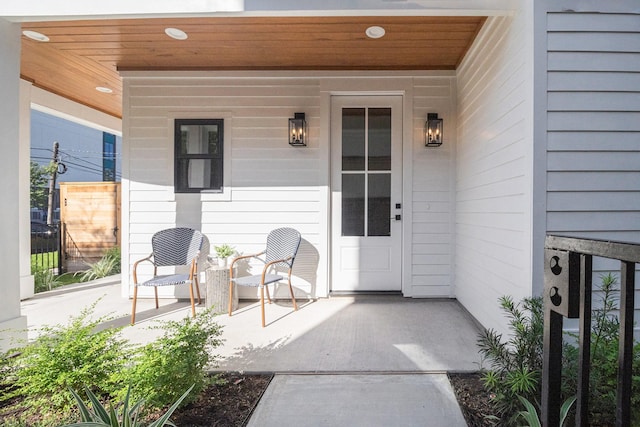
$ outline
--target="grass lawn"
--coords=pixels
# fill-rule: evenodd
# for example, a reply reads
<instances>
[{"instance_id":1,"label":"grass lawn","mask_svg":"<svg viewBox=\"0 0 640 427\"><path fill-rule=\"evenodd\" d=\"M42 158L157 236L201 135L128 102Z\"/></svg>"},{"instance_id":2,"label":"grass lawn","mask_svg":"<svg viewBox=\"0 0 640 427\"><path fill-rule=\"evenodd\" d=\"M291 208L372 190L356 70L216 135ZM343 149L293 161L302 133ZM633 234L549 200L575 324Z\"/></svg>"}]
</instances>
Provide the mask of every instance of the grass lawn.
<instances>
[{"instance_id":1,"label":"grass lawn","mask_svg":"<svg viewBox=\"0 0 640 427\"><path fill-rule=\"evenodd\" d=\"M32 270L34 267L38 268L38 267L46 269L55 268L58 266L58 250L53 252L39 253L35 254L31 254L31 262Z\"/></svg>"},{"instance_id":2,"label":"grass lawn","mask_svg":"<svg viewBox=\"0 0 640 427\"><path fill-rule=\"evenodd\" d=\"M39 275L35 272L41 271L45 271L54 269L58 267L58 251L50 252L34 254L31 255L31 273L36 275L36 292L47 290L70 284L81 282L79 274L71 273L65 273L57 276ZM43 279L46 283L37 283Z\"/></svg>"}]
</instances>

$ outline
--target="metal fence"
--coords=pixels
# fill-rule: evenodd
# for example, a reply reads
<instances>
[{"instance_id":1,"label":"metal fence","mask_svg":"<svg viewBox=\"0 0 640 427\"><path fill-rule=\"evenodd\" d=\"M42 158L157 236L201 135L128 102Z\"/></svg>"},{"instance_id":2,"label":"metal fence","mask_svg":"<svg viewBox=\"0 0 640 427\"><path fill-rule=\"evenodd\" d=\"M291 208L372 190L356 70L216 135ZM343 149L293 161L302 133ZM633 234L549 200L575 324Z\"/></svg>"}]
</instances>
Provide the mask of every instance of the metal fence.
<instances>
[{"instance_id":1,"label":"metal fence","mask_svg":"<svg viewBox=\"0 0 640 427\"><path fill-rule=\"evenodd\" d=\"M59 224L48 225L40 222L31 221L31 247L32 263L41 266L48 266L48 268L57 270L57 275L62 273L62 255L60 250L61 236Z\"/></svg>"},{"instance_id":2,"label":"metal fence","mask_svg":"<svg viewBox=\"0 0 640 427\"><path fill-rule=\"evenodd\" d=\"M563 323L564 317L579 319L579 355L576 416L576 425L588 426L590 360L591 340L593 256L601 257L620 261L620 284L618 376L616 420L616 426L629 426L631 422L631 409L634 313L635 265L640 262L640 244L553 236L547 236L545 241L544 310L545 315L544 324L542 390L542 421L544 426L554 427L560 424Z\"/></svg>"}]
</instances>

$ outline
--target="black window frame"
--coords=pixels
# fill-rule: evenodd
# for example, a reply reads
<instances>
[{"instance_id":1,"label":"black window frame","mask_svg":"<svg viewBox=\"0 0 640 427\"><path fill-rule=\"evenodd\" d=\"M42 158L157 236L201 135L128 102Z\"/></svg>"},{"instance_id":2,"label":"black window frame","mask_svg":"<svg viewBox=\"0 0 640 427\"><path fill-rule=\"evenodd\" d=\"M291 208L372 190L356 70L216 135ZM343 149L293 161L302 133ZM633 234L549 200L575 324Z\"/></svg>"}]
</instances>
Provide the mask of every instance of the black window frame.
<instances>
[{"instance_id":1,"label":"black window frame","mask_svg":"<svg viewBox=\"0 0 640 427\"><path fill-rule=\"evenodd\" d=\"M223 193L224 189L224 119L174 119L174 191L177 193ZM217 153L205 153L191 154L181 153L182 135L181 127L184 125L195 126L217 125L218 129L218 148ZM211 176L214 174L218 175L220 186L198 187L189 187L182 177L185 173L183 165L185 160L210 160L212 165Z\"/></svg>"}]
</instances>

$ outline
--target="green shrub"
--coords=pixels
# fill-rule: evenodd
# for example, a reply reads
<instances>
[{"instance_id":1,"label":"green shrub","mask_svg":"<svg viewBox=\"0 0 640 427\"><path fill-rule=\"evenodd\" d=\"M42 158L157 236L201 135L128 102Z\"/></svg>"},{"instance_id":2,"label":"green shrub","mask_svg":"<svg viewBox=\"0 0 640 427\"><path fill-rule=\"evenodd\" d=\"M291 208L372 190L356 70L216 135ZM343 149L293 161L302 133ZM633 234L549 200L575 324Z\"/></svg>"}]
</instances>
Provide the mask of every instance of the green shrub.
<instances>
[{"instance_id":1,"label":"green shrub","mask_svg":"<svg viewBox=\"0 0 640 427\"><path fill-rule=\"evenodd\" d=\"M28 412L53 415L68 412L74 403L73 397L67 392L69 388L79 389L85 384L92 384L96 393L105 396L110 394L119 387L111 380L115 373L122 371L129 358L129 351L126 342L120 338L118 329L106 329L97 331L96 326L107 319L101 318L94 320L88 319L95 305L84 310L76 317L72 317L68 324L42 328L39 338L20 349L20 354L11 360L8 374L4 378L4 386L10 389L0 398L4 400L14 397L21 398Z\"/></svg>"},{"instance_id":2,"label":"green shrub","mask_svg":"<svg viewBox=\"0 0 640 427\"><path fill-rule=\"evenodd\" d=\"M94 263L88 264L89 269L79 274L80 281L84 282L102 278L115 274L120 273L121 269L121 260L120 249L117 247L113 247L105 252L105 253L101 259Z\"/></svg>"},{"instance_id":3,"label":"green shrub","mask_svg":"<svg viewBox=\"0 0 640 427\"><path fill-rule=\"evenodd\" d=\"M120 382L130 386L135 400L145 399L146 404L152 407L161 408L170 404L180 397L182 391L193 385L193 393L183 401L183 404L189 403L212 381L204 369L215 364L217 359L213 352L223 341L219 338L223 330L213 319L212 310L206 310L197 314L195 318L188 317L180 321L167 321L154 328L164 330L163 335L155 341L139 348L133 358L131 366L118 375ZM122 389L118 395L121 400L126 390Z\"/></svg>"},{"instance_id":4,"label":"green shrub","mask_svg":"<svg viewBox=\"0 0 640 427\"><path fill-rule=\"evenodd\" d=\"M31 270L34 277L34 292L38 293L52 290L62 285L62 283L54 273L52 269L39 266L32 266Z\"/></svg>"},{"instance_id":5,"label":"green shrub","mask_svg":"<svg viewBox=\"0 0 640 427\"><path fill-rule=\"evenodd\" d=\"M501 309L510 318L509 325L511 335L509 339L503 342L503 336L492 329L483 331L478 340L478 344L481 355L490 363L490 368L484 375L483 380L486 388L493 396L494 406L501 419L509 425L515 424L519 414L520 406L518 395L532 402L539 401L540 391L540 374L542 366L543 306L541 297L523 299L522 303L514 304L512 297L504 296L499 299Z\"/></svg>"},{"instance_id":6,"label":"green shrub","mask_svg":"<svg viewBox=\"0 0 640 427\"><path fill-rule=\"evenodd\" d=\"M606 425L616 418L615 411L616 406L618 357L619 345L619 320L617 316L619 289L617 279L614 275L608 274L601 277L601 283L597 290L600 296L599 301L594 301L595 308L592 312L591 345L590 391L589 402L589 420L591 424L600 425ZM635 421L634 425L640 424L640 343L636 343L634 347L632 366L632 410ZM566 371L565 383L575 390L577 386L577 371L579 356L577 348L572 346L565 350L566 363L563 367L563 375ZM576 334L570 334L576 339Z\"/></svg>"},{"instance_id":7,"label":"green shrub","mask_svg":"<svg viewBox=\"0 0 640 427\"><path fill-rule=\"evenodd\" d=\"M492 330L485 330L479 337L478 344L481 355L490 363L490 369L485 372L483 378L486 389L494 396L492 401L503 425L517 425L518 417L522 415L522 399L532 403L532 407L526 407L526 413L540 404L541 396L541 386L543 331L543 306L541 297L527 298L517 305L506 295L499 300L501 308L509 318L510 338L504 342L502 335ZM619 334L619 321L617 315L617 279L612 274L601 276L601 284L595 291L602 296L592 313L591 338L591 360L589 410L589 422L593 425L609 425L615 419ZM562 372L562 400L576 396L577 384L578 348L566 341L563 345ZM632 400L634 425L640 425L640 342L634 345ZM576 334L567 334L575 339Z\"/></svg>"},{"instance_id":8,"label":"green shrub","mask_svg":"<svg viewBox=\"0 0 640 427\"><path fill-rule=\"evenodd\" d=\"M119 246L115 246L105 251L104 257L110 259L114 259L114 265L111 274L116 274L121 272L121 250Z\"/></svg>"},{"instance_id":9,"label":"green shrub","mask_svg":"<svg viewBox=\"0 0 640 427\"><path fill-rule=\"evenodd\" d=\"M72 394L76 400L81 417L82 422L68 425L67 427L75 426L120 427L143 427L142 422L138 419L144 404L144 399L132 404L130 403L130 390L128 390L124 400L119 406L119 410L112 407L108 410L90 389L84 389L93 407L87 406L77 393L71 389ZM161 427L167 425L175 425L168 420L172 414L192 390L192 386L157 420L150 423L147 427Z\"/></svg>"},{"instance_id":10,"label":"green shrub","mask_svg":"<svg viewBox=\"0 0 640 427\"><path fill-rule=\"evenodd\" d=\"M537 409L531 402L519 395L518 398L524 407L526 409L518 413L519 417L525 421L529 427L540 427L542 426ZM576 400L575 396L565 400L560 410L560 426L564 426L567 424L568 418L571 408Z\"/></svg>"}]
</instances>

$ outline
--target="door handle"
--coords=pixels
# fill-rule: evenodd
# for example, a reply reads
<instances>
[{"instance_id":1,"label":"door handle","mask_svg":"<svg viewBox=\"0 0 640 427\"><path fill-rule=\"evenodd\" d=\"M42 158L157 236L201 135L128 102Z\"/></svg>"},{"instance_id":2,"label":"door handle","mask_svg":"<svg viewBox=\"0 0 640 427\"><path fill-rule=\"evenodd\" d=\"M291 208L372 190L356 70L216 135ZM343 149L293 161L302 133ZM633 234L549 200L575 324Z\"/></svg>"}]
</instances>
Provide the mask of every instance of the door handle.
<instances>
[{"instance_id":1,"label":"door handle","mask_svg":"<svg viewBox=\"0 0 640 427\"><path fill-rule=\"evenodd\" d=\"M393 220L400 221L401 219L401 215L399 214L394 215L396 216L389 218Z\"/></svg>"}]
</instances>

